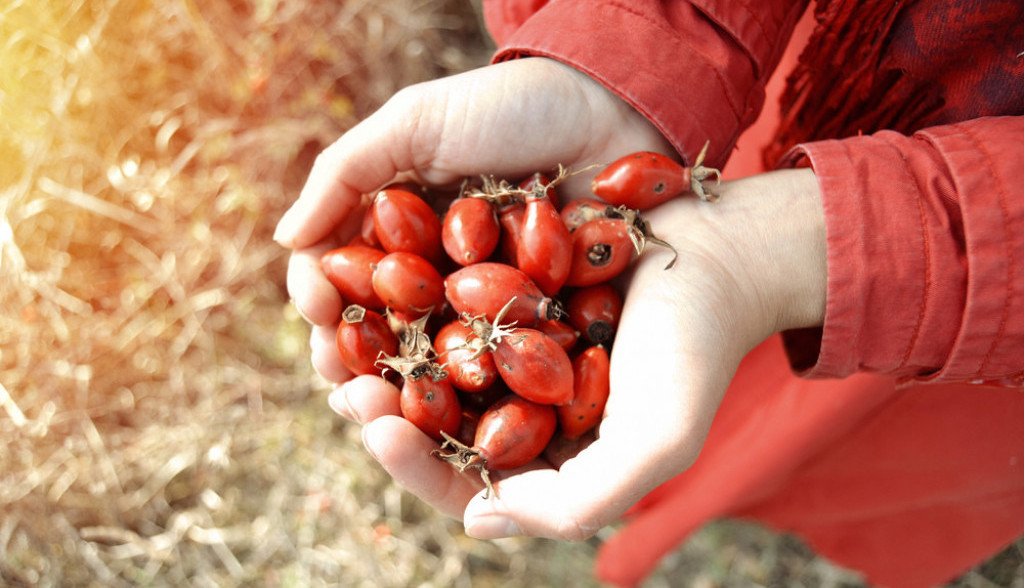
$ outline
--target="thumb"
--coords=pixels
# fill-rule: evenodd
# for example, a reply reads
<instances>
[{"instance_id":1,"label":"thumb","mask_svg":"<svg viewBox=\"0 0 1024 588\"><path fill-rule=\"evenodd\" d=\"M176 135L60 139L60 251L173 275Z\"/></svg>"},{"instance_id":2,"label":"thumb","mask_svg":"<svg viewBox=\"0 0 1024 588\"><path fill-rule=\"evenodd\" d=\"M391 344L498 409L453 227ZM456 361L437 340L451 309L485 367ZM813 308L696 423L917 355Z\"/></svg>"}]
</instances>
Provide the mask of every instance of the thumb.
<instances>
[{"instance_id":1,"label":"thumb","mask_svg":"<svg viewBox=\"0 0 1024 588\"><path fill-rule=\"evenodd\" d=\"M322 240L359 205L362 195L376 190L394 180L398 173L414 169L415 159L432 160L435 142L419 138L432 132L429 126L422 123L432 118L422 116L422 112L429 104L412 98L407 90L403 90L376 112L353 127L319 155L298 198L278 223L273 238L284 247L303 248Z\"/></svg>"},{"instance_id":2,"label":"thumb","mask_svg":"<svg viewBox=\"0 0 1024 588\"><path fill-rule=\"evenodd\" d=\"M495 538L520 534L568 540L583 540L618 518L640 498L666 480L687 468L696 458L731 371L723 370L720 362L699 362L666 318L671 300L650 297L636 300L623 311L623 319L613 352L612 392L597 440L557 469L536 469L507 477L495 483L495 495L487 501L478 496L469 503L464 514L467 534L480 538Z\"/></svg>"}]
</instances>

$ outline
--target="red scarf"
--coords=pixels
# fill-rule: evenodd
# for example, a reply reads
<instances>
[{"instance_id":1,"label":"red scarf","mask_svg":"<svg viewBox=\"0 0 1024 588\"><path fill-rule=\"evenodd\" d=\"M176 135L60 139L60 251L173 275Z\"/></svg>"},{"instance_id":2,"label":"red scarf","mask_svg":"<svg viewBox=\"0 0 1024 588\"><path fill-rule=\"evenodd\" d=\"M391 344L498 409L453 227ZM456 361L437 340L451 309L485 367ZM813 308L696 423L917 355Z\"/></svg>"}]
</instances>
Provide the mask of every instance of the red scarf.
<instances>
[{"instance_id":1,"label":"red scarf","mask_svg":"<svg viewBox=\"0 0 1024 588\"><path fill-rule=\"evenodd\" d=\"M789 147L804 141L845 137L887 129L910 133L926 126L987 115L1024 115L1024 58L1017 55L1024 50L1024 2L1013 0L818 0L815 10L817 26L788 81L782 100L782 119L773 144L765 155L769 170Z\"/></svg>"}]
</instances>

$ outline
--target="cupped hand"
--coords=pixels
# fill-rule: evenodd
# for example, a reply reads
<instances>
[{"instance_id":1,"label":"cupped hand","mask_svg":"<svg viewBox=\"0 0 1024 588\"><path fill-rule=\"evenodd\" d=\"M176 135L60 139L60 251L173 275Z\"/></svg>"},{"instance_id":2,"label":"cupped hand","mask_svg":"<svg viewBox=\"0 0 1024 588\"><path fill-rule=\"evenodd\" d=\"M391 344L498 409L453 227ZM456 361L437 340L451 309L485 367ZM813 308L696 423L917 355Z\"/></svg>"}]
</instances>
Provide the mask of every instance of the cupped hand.
<instances>
[{"instance_id":1,"label":"cupped hand","mask_svg":"<svg viewBox=\"0 0 1024 588\"><path fill-rule=\"evenodd\" d=\"M499 472L492 496L485 498L480 478L474 473L462 474L429 454L436 444L399 416L397 389L378 378L359 377L341 386L331 396L331 405L340 413L363 424L363 442L370 452L400 484L443 512L463 520L469 536L495 538L520 534L569 540L585 539L623 514L638 499L664 481L686 469L697 457L715 412L743 355L767 336L784 329L820 325L824 315L825 287L824 223L816 180L810 170L791 170L722 183L718 190L722 200L714 204L679 198L645 214L656 234L676 248L679 256L672 269L664 268L672 254L650 244L625 282L625 304L612 352L611 393L597 439L556 467L543 459L514 472Z\"/></svg>"},{"instance_id":2,"label":"cupped hand","mask_svg":"<svg viewBox=\"0 0 1024 588\"><path fill-rule=\"evenodd\" d=\"M650 150L672 153L671 147L650 123L619 98L575 69L545 58L525 58L413 86L399 92L381 108L337 140L318 157L298 199L279 222L274 239L293 251L289 262L287 289L299 311L314 327L311 341L313 366L327 379L338 383L350 377L328 345L342 308L341 298L322 273L319 260L324 252L345 242L357 230L365 197L390 182L407 178L431 186L447 186L481 175L512 179L563 165L572 169L607 162L631 151ZM589 178L583 174L564 183L560 191L568 197L585 193Z\"/></svg>"}]
</instances>

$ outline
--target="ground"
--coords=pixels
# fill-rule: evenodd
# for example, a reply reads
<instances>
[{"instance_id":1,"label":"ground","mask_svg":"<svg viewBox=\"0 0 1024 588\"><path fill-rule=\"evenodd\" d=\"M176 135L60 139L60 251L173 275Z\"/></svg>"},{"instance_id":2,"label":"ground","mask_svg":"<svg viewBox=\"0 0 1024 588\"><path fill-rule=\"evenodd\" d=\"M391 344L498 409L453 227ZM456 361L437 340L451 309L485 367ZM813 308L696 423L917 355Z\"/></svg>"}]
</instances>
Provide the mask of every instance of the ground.
<instances>
[{"instance_id":1,"label":"ground","mask_svg":"<svg viewBox=\"0 0 1024 588\"><path fill-rule=\"evenodd\" d=\"M320 0L62 0L0 4L0 290L0 578L9 586L596 586L590 566L602 536L574 545L522 538L480 543L397 487L361 448L358 429L327 410L327 387L308 366L308 331L284 292L285 253L269 239L277 218L293 200L317 152L402 86L480 65L489 49L471 2L399 0L328 2ZM857 576L817 557L796 539L739 521L715 521L668 558L645 586L861 586ZM1024 587L1024 542L1019 542L949 586Z\"/></svg>"}]
</instances>

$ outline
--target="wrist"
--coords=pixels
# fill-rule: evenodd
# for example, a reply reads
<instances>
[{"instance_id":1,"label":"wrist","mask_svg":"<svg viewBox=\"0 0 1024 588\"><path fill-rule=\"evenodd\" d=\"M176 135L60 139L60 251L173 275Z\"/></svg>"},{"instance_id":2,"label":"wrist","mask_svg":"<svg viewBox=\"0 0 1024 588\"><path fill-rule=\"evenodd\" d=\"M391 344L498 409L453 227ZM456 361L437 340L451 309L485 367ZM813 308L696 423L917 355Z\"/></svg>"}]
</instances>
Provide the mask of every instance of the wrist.
<instances>
[{"instance_id":1,"label":"wrist","mask_svg":"<svg viewBox=\"0 0 1024 588\"><path fill-rule=\"evenodd\" d=\"M677 199L646 214L656 235L681 250L680 264L697 266L687 279L708 275L707 282L716 284L713 296L725 327L751 347L775 332L823 325L825 313L827 281L825 220L817 179L810 168L776 171L724 182L711 188L721 198L715 203L700 202L695 198ZM640 262L644 265L665 265L661 255Z\"/></svg>"},{"instance_id":2,"label":"wrist","mask_svg":"<svg viewBox=\"0 0 1024 588\"><path fill-rule=\"evenodd\" d=\"M754 283L764 285L759 288L770 333L793 329L821 326L824 321L827 291L827 277L825 221L818 180L810 168L770 172L722 183L724 206L720 221L730 225L735 243L742 244L745 264L758 276Z\"/></svg>"}]
</instances>

